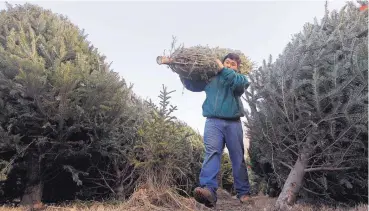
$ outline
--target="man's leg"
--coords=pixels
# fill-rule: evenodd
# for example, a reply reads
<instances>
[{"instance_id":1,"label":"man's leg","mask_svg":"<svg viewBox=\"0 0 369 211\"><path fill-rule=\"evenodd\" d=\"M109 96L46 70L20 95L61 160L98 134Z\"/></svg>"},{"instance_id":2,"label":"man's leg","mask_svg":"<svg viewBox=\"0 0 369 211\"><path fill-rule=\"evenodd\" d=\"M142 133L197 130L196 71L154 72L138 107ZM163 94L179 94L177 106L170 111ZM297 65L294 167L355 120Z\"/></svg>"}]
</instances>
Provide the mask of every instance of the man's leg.
<instances>
[{"instance_id":1,"label":"man's leg","mask_svg":"<svg viewBox=\"0 0 369 211\"><path fill-rule=\"evenodd\" d=\"M243 196L250 194L250 186L248 176L247 168L245 163L244 154L243 134L242 125L241 121L227 121L226 128L225 139L226 145L229 151L230 158L232 163L232 167L234 180L234 185L237 193L237 197L240 198Z\"/></svg>"},{"instance_id":2,"label":"man's leg","mask_svg":"<svg viewBox=\"0 0 369 211\"><path fill-rule=\"evenodd\" d=\"M208 189L213 195L215 202L216 200L216 192L218 188L217 175L220 169L221 163L221 158L223 150L225 145L223 127L224 129L224 121L222 120L212 118L208 118L205 124L204 137L205 153L205 157L200 174L200 183L201 187ZM204 195L205 190L199 188L194 192L196 193Z\"/></svg>"}]
</instances>

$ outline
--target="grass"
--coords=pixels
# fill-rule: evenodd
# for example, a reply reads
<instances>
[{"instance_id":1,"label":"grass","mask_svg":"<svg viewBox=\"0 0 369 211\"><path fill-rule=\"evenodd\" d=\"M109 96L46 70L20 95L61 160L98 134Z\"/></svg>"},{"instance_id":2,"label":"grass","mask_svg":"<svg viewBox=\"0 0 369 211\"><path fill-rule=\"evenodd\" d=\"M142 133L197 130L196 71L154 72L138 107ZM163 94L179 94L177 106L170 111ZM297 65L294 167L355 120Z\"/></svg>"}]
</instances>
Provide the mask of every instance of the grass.
<instances>
[{"instance_id":1,"label":"grass","mask_svg":"<svg viewBox=\"0 0 369 211\"><path fill-rule=\"evenodd\" d=\"M204 210L211 210L197 203L191 198L185 198L173 193L173 191L169 189L157 191L154 191L147 188L142 188L137 190L129 200L125 202L110 201L104 202L85 202L77 201L69 204L53 205L45 205L39 210L50 211L80 211L84 210L93 211L116 211L120 210L133 211L173 211L186 210L191 211ZM240 204L238 200L233 197L227 192L220 190L218 193L218 201L216 209L212 210L223 211L242 211L246 210L261 211L271 211L276 200L276 198L272 198L265 196L254 196L254 204L250 205L246 205ZM306 204L298 204L293 206L291 210L296 211L368 211L368 205L364 204L353 208L335 208L324 206L314 206ZM25 207L0 206L0 211L21 211L30 210L29 208Z\"/></svg>"}]
</instances>

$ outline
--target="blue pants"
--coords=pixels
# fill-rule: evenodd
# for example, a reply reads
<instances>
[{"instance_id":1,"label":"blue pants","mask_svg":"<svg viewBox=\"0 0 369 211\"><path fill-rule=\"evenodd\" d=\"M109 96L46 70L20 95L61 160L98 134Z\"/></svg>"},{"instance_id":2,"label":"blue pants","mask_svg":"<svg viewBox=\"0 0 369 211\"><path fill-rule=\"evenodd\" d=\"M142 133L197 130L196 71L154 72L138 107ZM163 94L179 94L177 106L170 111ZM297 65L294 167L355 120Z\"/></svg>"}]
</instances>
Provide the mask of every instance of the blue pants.
<instances>
[{"instance_id":1,"label":"blue pants","mask_svg":"<svg viewBox=\"0 0 369 211\"><path fill-rule=\"evenodd\" d=\"M207 118L206 120L204 133L205 155L205 159L203 163L200 175L200 186L210 189L216 198L216 190L218 189L217 176L221 166L221 158L225 145L227 146L231 160L234 180L234 185L238 198L244 195L248 195L250 191L250 187L247 170L244 158L243 129L242 128L241 121L236 121L213 118Z\"/></svg>"}]
</instances>

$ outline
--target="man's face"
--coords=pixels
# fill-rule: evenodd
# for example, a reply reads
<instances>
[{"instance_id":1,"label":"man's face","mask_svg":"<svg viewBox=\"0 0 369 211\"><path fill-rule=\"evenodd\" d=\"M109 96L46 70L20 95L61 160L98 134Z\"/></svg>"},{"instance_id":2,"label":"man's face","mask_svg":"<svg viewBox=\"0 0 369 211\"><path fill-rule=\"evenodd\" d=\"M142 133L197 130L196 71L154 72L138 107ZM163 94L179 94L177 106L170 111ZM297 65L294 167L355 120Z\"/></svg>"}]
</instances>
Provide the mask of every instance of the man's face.
<instances>
[{"instance_id":1,"label":"man's face","mask_svg":"<svg viewBox=\"0 0 369 211\"><path fill-rule=\"evenodd\" d=\"M224 61L224 64L223 62L224 67L235 70L236 71L238 71L238 66L236 61L228 58Z\"/></svg>"}]
</instances>

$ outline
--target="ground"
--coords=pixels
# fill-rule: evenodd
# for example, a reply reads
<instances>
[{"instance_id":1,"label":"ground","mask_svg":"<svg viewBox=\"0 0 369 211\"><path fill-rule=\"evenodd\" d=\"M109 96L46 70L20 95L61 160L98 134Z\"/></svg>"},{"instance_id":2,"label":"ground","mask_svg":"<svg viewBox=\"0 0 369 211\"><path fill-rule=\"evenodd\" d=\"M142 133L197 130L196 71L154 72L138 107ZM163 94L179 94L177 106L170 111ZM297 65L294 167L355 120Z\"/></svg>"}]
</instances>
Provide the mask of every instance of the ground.
<instances>
[{"instance_id":1,"label":"ground","mask_svg":"<svg viewBox=\"0 0 369 211\"><path fill-rule=\"evenodd\" d=\"M113 203L83 202L78 202L68 205L60 206L46 205L41 209L37 210L50 211L80 211L84 210L95 211L119 211L123 210L132 211L144 211L177 210L200 211L245 211L249 210L256 211L271 211L276 199L265 196L257 196L253 197L254 203L253 205L249 205L241 204L238 199L232 196L224 190L218 190L218 202L216 208L210 209L204 207L198 204L192 199L186 199L172 203L183 203L188 209L184 208L178 209L168 208L162 208L145 203L150 200L150 196L144 196L144 191L135 196L140 199L133 202L135 203ZM358 207L349 209L337 209L325 207L320 207L318 208L307 205L295 205L292 210L295 211L316 211L320 210L325 211L368 211L368 205L362 205ZM0 211L30 211L30 209L19 207L14 207L4 206L0 207ZM162 194L157 196L163 196Z\"/></svg>"},{"instance_id":2,"label":"ground","mask_svg":"<svg viewBox=\"0 0 369 211\"><path fill-rule=\"evenodd\" d=\"M275 200L266 196L257 196L253 197L254 204L252 205L241 204L239 200L235 197L232 197L230 194L223 190L219 190L218 193L218 201L215 210L220 211L235 211L256 210L260 210L262 211L267 210L271 207Z\"/></svg>"},{"instance_id":3,"label":"ground","mask_svg":"<svg viewBox=\"0 0 369 211\"><path fill-rule=\"evenodd\" d=\"M267 196L253 196L254 205L245 205L240 203L239 200L232 196L225 191L221 190L218 192L218 201L217 206L215 210L218 211L245 211L249 210L256 211L271 211L273 208L274 203L275 205L276 198L271 198ZM295 205L292 210L295 211L319 211L317 210L326 211L342 211L346 209L337 209L325 207L319 207L319 208L307 205ZM362 205L355 208L347 209L347 211L368 211L368 205Z\"/></svg>"}]
</instances>

